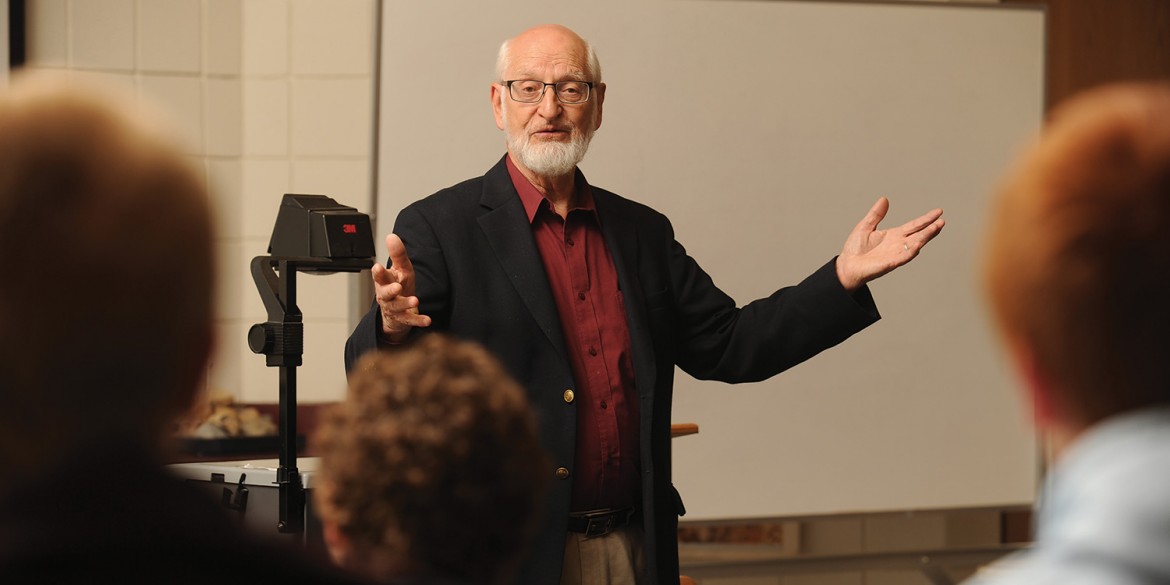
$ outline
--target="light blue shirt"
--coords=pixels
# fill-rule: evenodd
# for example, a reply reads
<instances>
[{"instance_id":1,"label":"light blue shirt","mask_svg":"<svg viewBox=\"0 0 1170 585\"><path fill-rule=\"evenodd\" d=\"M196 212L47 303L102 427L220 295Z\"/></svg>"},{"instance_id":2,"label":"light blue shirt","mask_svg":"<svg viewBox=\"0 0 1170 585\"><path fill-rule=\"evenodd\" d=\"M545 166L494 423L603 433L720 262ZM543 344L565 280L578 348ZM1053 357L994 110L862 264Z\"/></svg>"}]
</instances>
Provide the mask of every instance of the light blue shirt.
<instances>
[{"instance_id":1,"label":"light blue shirt","mask_svg":"<svg viewBox=\"0 0 1170 585\"><path fill-rule=\"evenodd\" d=\"M1065 452L1048 475L1046 487L1038 508L1035 542L1032 547L989 566L968 581L966 585L993 585L1170 584L1170 408L1157 408L1125 414L1107 419L1080 436Z\"/></svg>"}]
</instances>

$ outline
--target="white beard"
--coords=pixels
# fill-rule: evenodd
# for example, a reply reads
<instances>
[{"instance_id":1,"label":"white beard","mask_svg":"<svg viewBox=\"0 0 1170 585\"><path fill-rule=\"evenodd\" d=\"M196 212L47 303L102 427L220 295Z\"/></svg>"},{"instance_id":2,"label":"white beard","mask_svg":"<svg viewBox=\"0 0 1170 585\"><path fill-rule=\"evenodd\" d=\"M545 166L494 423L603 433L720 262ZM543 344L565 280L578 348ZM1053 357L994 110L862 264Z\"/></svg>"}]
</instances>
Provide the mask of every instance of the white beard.
<instances>
[{"instance_id":1,"label":"white beard","mask_svg":"<svg viewBox=\"0 0 1170 585\"><path fill-rule=\"evenodd\" d=\"M512 136L508 137L509 150L515 153L521 164L539 176L552 177L561 176L572 173L587 151L591 138L574 131L569 142L545 142L533 143L527 133L514 140Z\"/></svg>"},{"instance_id":2,"label":"white beard","mask_svg":"<svg viewBox=\"0 0 1170 585\"><path fill-rule=\"evenodd\" d=\"M506 140L509 151L519 159L519 163L537 175L544 177L557 177L571 174L586 154L593 135L592 130L582 131L578 128L572 128L569 142L533 142L529 134L522 132L518 136L506 131ZM505 107L502 111L504 123L507 124L507 111Z\"/></svg>"}]
</instances>

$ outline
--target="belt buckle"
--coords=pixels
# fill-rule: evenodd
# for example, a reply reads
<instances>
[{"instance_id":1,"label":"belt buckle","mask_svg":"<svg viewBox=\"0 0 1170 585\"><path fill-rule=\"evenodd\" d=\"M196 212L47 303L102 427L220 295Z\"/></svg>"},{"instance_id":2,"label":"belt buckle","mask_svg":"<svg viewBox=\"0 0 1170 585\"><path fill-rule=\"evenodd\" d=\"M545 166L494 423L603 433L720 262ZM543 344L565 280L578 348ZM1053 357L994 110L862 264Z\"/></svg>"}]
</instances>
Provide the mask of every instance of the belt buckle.
<instances>
[{"instance_id":1,"label":"belt buckle","mask_svg":"<svg viewBox=\"0 0 1170 585\"><path fill-rule=\"evenodd\" d=\"M591 517L587 519L587 526L584 534L586 538L590 538L607 535L615 529L616 514L607 514L603 516Z\"/></svg>"}]
</instances>

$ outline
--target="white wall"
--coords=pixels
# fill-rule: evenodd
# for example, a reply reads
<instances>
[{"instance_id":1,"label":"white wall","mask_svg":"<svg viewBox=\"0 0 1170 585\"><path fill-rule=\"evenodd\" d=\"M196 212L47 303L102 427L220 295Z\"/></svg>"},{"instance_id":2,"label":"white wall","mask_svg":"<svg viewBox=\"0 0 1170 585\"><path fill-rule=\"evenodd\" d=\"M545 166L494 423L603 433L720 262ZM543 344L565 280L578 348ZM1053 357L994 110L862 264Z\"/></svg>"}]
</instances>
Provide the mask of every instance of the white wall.
<instances>
[{"instance_id":1,"label":"white wall","mask_svg":"<svg viewBox=\"0 0 1170 585\"><path fill-rule=\"evenodd\" d=\"M217 250L220 262L217 324L220 343L209 374L209 386L249 402L277 402L277 369L264 367L264 357L250 353L245 340L249 326L268 319L247 267L252 257L265 254L281 196L287 192L324 194L365 211L370 195L373 0L29 0L29 68L61 69L126 85L168 108L184 132L189 153L206 168L220 218ZM305 365L298 369L300 403L338 400L344 393L342 347L350 329L349 288L358 275L298 276L298 304L305 317Z\"/></svg>"},{"instance_id":2,"label":"white wall","mask_svg":"<svg viewBox=\"0 0 1170 585\"><path fill-rule=\"evenodd\" d=\"M914 263L872 285L883 320L839 346L765 383L731 386L676 377L673 420L698 423L700 434L676 440L674 480L688 506L687 520L1018 504L1032 501L1037 475L1035 445L980 304L975 267L988 193L1019 145L1039 126L1043 105L1044 13L1039 9L918 3L700 0L594 0L585 11L578 4L512 0L504 12L472 0L388 1L384 29L379 232L390 230L396 212L411 201L489 169L503 153L504 141L491 116L489 90L498 43L531 25L557 21L575 29L595 45L607 85L604 120L581 167L592 183L656 207L672 219L679 240L722 288L742 304L798 281L838 253L848 232L881 194L893 203L885 227L894 227L938 205L946 210L947 228ZM445 90L440 96L418 96L392 87L440 79Z\"/></svg>"}]
</instances>

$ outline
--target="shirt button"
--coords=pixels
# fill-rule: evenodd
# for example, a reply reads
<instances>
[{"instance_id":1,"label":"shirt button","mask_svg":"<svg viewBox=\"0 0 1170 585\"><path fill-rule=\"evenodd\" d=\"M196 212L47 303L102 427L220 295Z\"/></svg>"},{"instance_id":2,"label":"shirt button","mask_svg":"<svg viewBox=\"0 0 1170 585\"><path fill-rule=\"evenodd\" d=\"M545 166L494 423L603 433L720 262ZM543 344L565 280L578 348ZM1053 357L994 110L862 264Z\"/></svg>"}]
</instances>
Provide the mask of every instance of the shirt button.
<instances>
[{"instance_id":1,"label":"shirt button","mask_svg":"<svg viewBox=\"0 0 1170 585\"><path fill-rule=\"evenodd\" d=\"M575 392L571 389L566 389L563 394L563 398L566 403L572 403L575 398Z\"/></svg>"},{"instance_id":2,"label":"shirt button","mask_svg":"<svg viewBox=\"0 0 1170 585\"><path fill-rule=\"evenodd\" d=\"M594 347L590 347L588 351L589 355L591 356L595 356L597 355L597 351Z\"/></svg>"},{"instance_id":3,"label":"shirt button","mask_svg":"<svg viewBox=\"0 0 1170 585\"><path fill-rule=\"evenodd\" d=\"M569 246L573 246L574 244L574 242L572 238L566 238L566 244Z\"/></svg>"},{"instance_id":4,"label":"shirt button","mask_svg":"<svg viewBox=\"0 0 1170 585\"><path fill-rule=\"evenodd\" d=\"M580 300L584 301L586 296L584 292L579 292L577 296L579 300Z\"/></svg>"},{"instance_id":5,"label":"shirt button","mask_svg":"<svg viewBox=\"0 0 1170 585\"><path fill-rule=\"evenodd\" d=\"M608 406L606 401L602 400L604 401L601 401L600 406L602 410L606 410Z\"/></svg>"},{"instance_id":6,"label":"shirt button","mask_svg":"<svg viewBox=\"0 0 1170 585\"><path fill-rule=\"evenodd\" d=\"M563 480L568 478L570 474L568 469L564 467L558 467L555 472L557 478Z\"/></svg>"}]
</instances>

